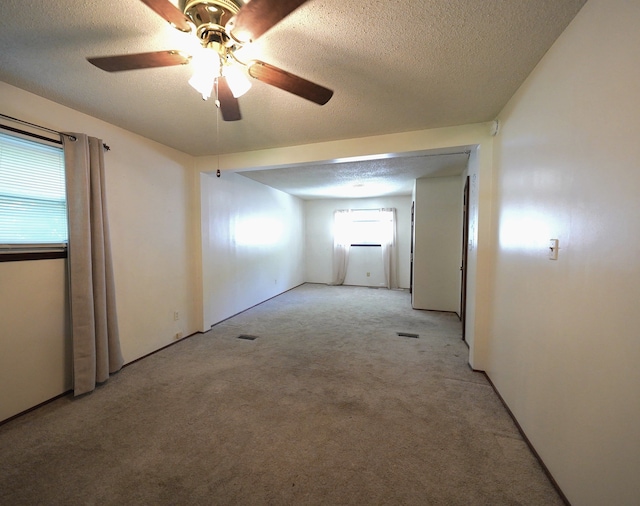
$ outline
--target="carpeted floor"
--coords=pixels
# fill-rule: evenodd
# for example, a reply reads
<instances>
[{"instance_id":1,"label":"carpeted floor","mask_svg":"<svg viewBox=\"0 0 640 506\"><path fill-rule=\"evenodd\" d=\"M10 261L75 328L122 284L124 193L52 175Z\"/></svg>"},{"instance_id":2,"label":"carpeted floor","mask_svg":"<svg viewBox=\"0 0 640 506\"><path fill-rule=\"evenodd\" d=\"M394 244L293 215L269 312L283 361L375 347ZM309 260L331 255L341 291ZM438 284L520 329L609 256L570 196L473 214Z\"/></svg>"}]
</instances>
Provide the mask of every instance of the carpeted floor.
<instances>
[{"instance_id":1,"label":"carpeted floor","mask_svg":"<svg viewBox=\"0 0 640 506\"><path fill-rule=\"evenodd\" d=\"M210 332L189 338L127 367L92 394L79 399L64 397L0 427L0 505L117 505L126 504L153 505L342 505L561 505L561 501L482 373L472 373L467 364L468 350L460 338L460 324L456 315L412 310L408 292L306 284L214 327ZM420 338L398 337L396 332L418 333ZM259 336L253 341L236 338L240 333Z\"/></svg>"}]
</instances>

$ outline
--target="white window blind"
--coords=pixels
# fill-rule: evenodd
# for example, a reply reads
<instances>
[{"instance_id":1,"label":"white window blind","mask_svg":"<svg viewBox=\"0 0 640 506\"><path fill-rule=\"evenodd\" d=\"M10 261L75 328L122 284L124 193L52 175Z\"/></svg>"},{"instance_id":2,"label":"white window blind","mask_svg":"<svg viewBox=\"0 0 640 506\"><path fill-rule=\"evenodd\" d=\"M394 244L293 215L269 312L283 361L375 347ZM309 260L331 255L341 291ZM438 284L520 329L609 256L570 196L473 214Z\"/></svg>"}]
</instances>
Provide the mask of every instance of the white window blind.
<instances>
[{"instance_id":1,"label":"white window blind","mask_svg":"<svg viewBox=\"0 0 640 506\"><path fill-rule=\"evenodd\" d=\"M43 246L62 245L67 242L67 227L64 158L62 147L0 132L0 247L5 250L23 246L34 248Z\"/></svg>"}]
</instances>

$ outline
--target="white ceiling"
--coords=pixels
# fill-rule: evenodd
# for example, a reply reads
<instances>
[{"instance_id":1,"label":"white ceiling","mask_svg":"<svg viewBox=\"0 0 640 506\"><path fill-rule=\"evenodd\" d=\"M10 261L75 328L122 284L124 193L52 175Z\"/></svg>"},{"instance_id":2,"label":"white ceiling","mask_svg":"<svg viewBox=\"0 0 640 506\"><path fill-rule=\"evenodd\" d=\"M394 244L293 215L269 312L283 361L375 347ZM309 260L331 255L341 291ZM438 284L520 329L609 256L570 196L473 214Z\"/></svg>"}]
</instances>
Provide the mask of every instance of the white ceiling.
<instances>
[{"instance_id":1,"label":"white ceiling","mask_svg":"<svg viewBox=\"0 0 640 506\"><path fill-rule=\"evenodd\" d=\"M335 92L329 103L322 107L255 80L252 89L239 100L243 119L237 122L222 122L212 101L204 102L188 84L189 65L106 74L88 63L85 57L188 48L185 37L138 0L2 0L0 7L0 80L193 155L211 155L492 121L547 50L583 5L586 0L351 0L310 0L244 51L246 60L256 57L329 88ZM399 158L391 158L367 169L375 176L383 163L390 163L386 171L398 171ZM354 165L340 164L333 169L353 172ZM314 178L329 169L316 168Z\"/></svg>"}]
</instances>

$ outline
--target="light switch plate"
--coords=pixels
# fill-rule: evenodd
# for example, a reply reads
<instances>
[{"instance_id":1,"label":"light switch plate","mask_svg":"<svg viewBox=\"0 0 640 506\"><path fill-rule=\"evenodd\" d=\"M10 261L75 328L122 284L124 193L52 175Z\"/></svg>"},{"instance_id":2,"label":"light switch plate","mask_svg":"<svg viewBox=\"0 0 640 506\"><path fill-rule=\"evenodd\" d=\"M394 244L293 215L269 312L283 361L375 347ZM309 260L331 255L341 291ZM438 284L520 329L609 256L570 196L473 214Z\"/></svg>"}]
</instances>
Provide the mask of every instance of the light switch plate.
<instances>
[{"instance_id":1,"label":"light switch plate","mask_svg":"<svg viewBox=\"0 0 640 506\"><path fill-rule=\"evenodd\" d=\"M549 242L549 247L548 258L551 260L557 260L558 258L559 240L557 239L551 239Z\"/></svg>"}]
</instances>

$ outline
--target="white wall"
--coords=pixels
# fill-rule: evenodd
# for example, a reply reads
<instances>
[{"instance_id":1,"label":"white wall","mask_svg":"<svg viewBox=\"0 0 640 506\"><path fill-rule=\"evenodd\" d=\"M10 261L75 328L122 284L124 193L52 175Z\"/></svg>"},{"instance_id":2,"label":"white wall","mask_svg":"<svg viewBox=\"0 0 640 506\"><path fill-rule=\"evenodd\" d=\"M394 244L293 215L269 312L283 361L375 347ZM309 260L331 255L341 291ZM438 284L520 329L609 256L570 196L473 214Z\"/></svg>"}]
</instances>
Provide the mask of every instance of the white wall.
<instances>
[{"instance_id":1,"label":"white wall","mask_svg":"<svg viewBox=\"0 0 640 506\"><path fill-rule=\"evenodd\" d=\"M350 249L347 272L345 278L344 285L351 286L386 287L386 283L382 253L382 248L378 246L366 247L351 247Z\"/></svg>"},{"instance_id":2,"label":"white wall","mask_svg":"<svg viewBox=\"0 0 640 506\"><path fill-rule=\"evenodd\" d=\"M306 225L306 281L316 283L330 283L332 279L332 266L334 211L338 209L373 209L385 207L397 208L398 281L401 288L409 288L410 236L410 224L411 196L399 196L397 197L383 197L372 199L326 199L305 201ZM385 281L380 248L351 248L349 263L345 284L365 286L381 286ZM380 255L380 264L376 268L375 255ZM371 272L371 276L367 277L365 272Z\"/></svg>"},{"instance_id":3,"label":"white wall","mask_svg":"<svg viewBox=\"0 0 640 506\"><path fill-rule=\"evenodd\" d=\"M462 178L469 176L469 200L467 208L468 217L467 258L467 293L465 311L465 341L470 348L469 363L471 367L477 370L483 370L485 362L488 339L475 339L475 329L480 325L488 325L489 317L489 308L488 304L493 272L491 263L485 262L482 269L478 269L479 264L477 250L479 244L483 244L485 249L484 255L493 258L493 246L492 236L487 237L482 243L478 240L479 206L480 199L479 184L480 175L479 158L479 148L471 150L467 168ZM480 293L477 288L479 279L483 280L482 284L484 288L480 300L476 295ZM490 195L492 185L488 185L486 180L482 188ZM490 186L489 191L486 191L486 186ZM464 178L462 182L464 191ZM480 303L476 307L476 301ZM480 361L478 357L484 357Z\"/></svg>"},{"instance_id":4,"label":"white wall","mask_svg":"<svg viewBox=\"0 0 640 506\"><path fill-rule=\"evenodd\" d=\"M640 296L640 244L638 240L640 171L640 51L640 2L625 0L589 0L501 113L502 128L495 141L498 198L496 204L498 254L496 266L488 373L571 503L575 505L637 505L640 497L640 354L640 312L637 307ZM547 259L548 240L558 238L560 246L558 261Z\"/></svg>"},{"instance_id":5,"label":"white wall","mask_svg":"<svg viewBox=\"0 0 640 506\"><path fill-rule=\"evenodd\" d=\"M197 232L190 203L193 199L193 159L189 156L53 102L0 82L0 110L5 114L57 130L83 132L103 139L112 149L105 154L108 208L111 230L119 327L124 358L128 362L170 343L178 329L186 335L197 330L198 321L193 310L198 294L196 289L197 270L190 258ZM48 260L44 261L8 262L0 264L0 420L5 419L63 392L70 388L69 338L66 314L66 260ZM172 317L177 309L182 317L176 323Z\"/></svg>"},{"instance_id":6,"label":"white wall","mask_svg":"<svg viewBox=\"0 0 640 506\"><path fill-rule=\"evenodd\" d=\"M420 309L455 312L460 313L462 242L463 186L461 176L422 178L416 181L415 212L414 278L412 298L413 308Z\"/></svg>"},{"instance_id":7,"label":"white wall","mask_svg":"<svg viewBox=\"0 0 640 506\"><path fill-rule=\"evenodd\" d=\"M200 174L203 277L203 330L207 330L212 325L304 282L304 209L302 200L234 173L225 172L219 177L206 173ZM211 170L212 158L206 157L198 161L199 170Z\"/></svg>"}]
</instances>

